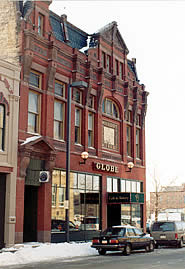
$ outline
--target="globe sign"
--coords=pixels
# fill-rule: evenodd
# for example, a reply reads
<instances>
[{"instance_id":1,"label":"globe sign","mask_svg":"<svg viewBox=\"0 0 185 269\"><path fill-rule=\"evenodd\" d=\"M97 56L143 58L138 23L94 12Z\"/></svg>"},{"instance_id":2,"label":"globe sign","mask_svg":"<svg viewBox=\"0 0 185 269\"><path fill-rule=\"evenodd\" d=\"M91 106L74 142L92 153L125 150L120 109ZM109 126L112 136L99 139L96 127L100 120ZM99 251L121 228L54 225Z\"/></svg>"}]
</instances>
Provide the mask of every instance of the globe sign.
<instances>
[{"instance_id":1,"label":"globe sign","mask_svg":"<svg viewBox=\"0 0 185 269\"><path fill-rule=\"evenodd\" d=\"M48 173L46 172L41 172L40 175L40 181L45 182L48 180Z\"/></svg>"}]
</instances>

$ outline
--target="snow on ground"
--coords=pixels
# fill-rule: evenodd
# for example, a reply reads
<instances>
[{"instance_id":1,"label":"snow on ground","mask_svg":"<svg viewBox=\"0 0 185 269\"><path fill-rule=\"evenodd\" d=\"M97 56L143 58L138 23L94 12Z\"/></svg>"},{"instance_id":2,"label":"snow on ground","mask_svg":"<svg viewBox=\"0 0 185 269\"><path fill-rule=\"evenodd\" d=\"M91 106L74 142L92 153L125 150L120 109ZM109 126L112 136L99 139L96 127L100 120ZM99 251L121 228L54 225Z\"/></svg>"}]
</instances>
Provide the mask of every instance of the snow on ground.
<instances>
[{"instance_id":1,"label":"snow on ground","mask_svg":"<svg viewBox=\"0 0 185 269\"><path fill-rule=\"evenodd\" d=\"M97 255L97 251L94 249L89 246L91 246L91 242L85 243L68 243L64 242L66 243L29 243L18 245L18 244L13 247L8 249L4 248L0 254L0 266L13 265L23 264L36 262L43 261L49 261L55 259L66 258L77 257L82 256Z\"/></svg>"}]
</instances>

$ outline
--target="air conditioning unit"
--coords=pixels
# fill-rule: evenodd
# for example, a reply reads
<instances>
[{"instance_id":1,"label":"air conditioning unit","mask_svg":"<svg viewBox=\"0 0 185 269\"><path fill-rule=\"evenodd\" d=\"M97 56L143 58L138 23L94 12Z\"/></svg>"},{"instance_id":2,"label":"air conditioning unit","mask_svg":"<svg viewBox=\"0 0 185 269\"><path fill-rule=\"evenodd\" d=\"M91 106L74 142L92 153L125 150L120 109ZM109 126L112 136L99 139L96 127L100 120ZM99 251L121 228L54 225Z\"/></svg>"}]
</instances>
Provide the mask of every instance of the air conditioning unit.
<instances>
[{"instance_id":1,"label":"air conditioning unit","mask_svg":"<svg viewBox=\"0 0 185 269\"><path fill-rule=\"evenodd\" d=\"M39 182L46 183L44 182L49 182L49 171L40 171L39 180Z\"/></svg>"}]
</instances>

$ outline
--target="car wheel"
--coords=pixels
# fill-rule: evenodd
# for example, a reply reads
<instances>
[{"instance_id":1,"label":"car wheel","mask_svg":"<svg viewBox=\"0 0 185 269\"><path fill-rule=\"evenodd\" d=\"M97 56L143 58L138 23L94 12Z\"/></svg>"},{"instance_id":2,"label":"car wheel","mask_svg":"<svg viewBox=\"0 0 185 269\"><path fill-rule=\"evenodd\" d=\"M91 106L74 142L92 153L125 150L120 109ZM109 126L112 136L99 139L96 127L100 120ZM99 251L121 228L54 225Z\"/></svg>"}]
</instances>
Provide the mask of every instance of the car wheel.
<instances>
[{"instance_id":1,"label":"car wheel","mask_svg":"<svg viewBox=\"0 0 185 269\"><path fill-rule=\"evenodd\" d=\"M149 251L152 252L154 251L154 242L152 241L150 241L149 247Z\"/></svg>"},{"instance_id":2,"label":"car wheel","mask_svg":"<svg viewBox=\"0 0 185 269\"><path fill-rule=\"evenodd\" d=\"M99 249L98 251L99 255L105 255L106 254L106 250L102 249Z\"/></svg>"},{"instance_id":3,"label":"car wheel","mask_svg":"<svg viewBox=\"0 0 185 269\"><path fill-rule=\"evenodd\" d=\"M129 244L127 244L124 250L124 255L128 255L127 256L131 254L131 245Z\"/></svg>"},{"instance_id":4,"label":"car wheel","mask_svg":"<svg viewBox=\"0 0 185 269\"><path fill-rule=\"evenodd\" d=\"M178 247L181 248L183 247L183 241L181 237L180 243L179 241Z\"/></svg>"}]
</instances>

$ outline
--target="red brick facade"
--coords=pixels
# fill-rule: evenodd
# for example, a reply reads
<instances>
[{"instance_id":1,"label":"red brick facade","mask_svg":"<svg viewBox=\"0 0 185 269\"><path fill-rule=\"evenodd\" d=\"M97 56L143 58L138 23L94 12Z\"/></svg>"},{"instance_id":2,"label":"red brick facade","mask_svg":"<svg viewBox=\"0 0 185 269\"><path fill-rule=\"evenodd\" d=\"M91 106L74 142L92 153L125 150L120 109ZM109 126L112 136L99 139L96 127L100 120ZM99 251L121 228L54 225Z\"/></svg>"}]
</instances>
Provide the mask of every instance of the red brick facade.
<instances>
[{"instance_id":1,"label":"red brick facade","mask_svg":"<svg viewBox=\"0 0 185 269\"><path fill-rule=\"evenodd\" d=\"M75 48L70 45L70 37L65 24L76 30L79 35L86 36L88 35L68 22L65 16L59 17L49 11L49 1L35 1L32 8L28 9L29 17L22 21L20 38L22 46L21 55L22 70L21 74L20 95L19 134L18 175L17 179L16 212L17 216L16 229L16 243L24 240L24 190L24 186L27 175L27 169L32 159L45 161L44 169L52 172L53 168L66 169L66 119L64 122L64 140L54 139L54 102L56 98L54 91L55 79L65 84L65 96L57 99L65 105L64 114L66 118L67 111L67 85L75 81L87 81L88 87L81 90L82 96L82 104L76 104L72 95L71 116L71 171L102 175L101 202L102 229L107 226L107 176L143 182L144 204L143 221L144 227L146 218L145 205L146 193L145 168L145 118L147 103L147 93L143 84L140 84L136 74L135 59L131 61L127 59L128 50L114 21L92 37L91 42L95 44L88 49L88 54L81 52L79 48ZM49 182L38 186L37 213L37 241L50 241L51 217L51 177ZM28 132L28 111L29 89L37 93L40 99L39 124L39 131L35 133ZM81 110L81 143L75 143L75 106ZM107 98L115 105L119 114L117 118L102 112L103 102ZM64 41L57 40L49 16L53 15L53 21L60 20L63 26ZM88 148L88 114L89 110L94 114L93 146ZM131 155L127 157L127 127L128 123L126 117L128 110L131 111ZM41 79L41 88L35 88L29 85L30 70L38 73ZM138 114L140 121L139 152L139 159L136 153L136 122ZM105 165L117 167L118 173L103 170L96 170L94 163L98 163ZM113 134L111 147L103 141L106 130L110 130ZM42 14L44 31L42 36L38 34L38 14ZM85 165L78 165L82 160L80 155L84 151L90 153ZM134 162L134 168L128 173L127 162ZM89 108L89 96L93 96L94 104L93 108ZM34 136L39 139L29 141L25 139ZM118 62L119 67L115 67Z\"/></svg>"}]
</instances>

